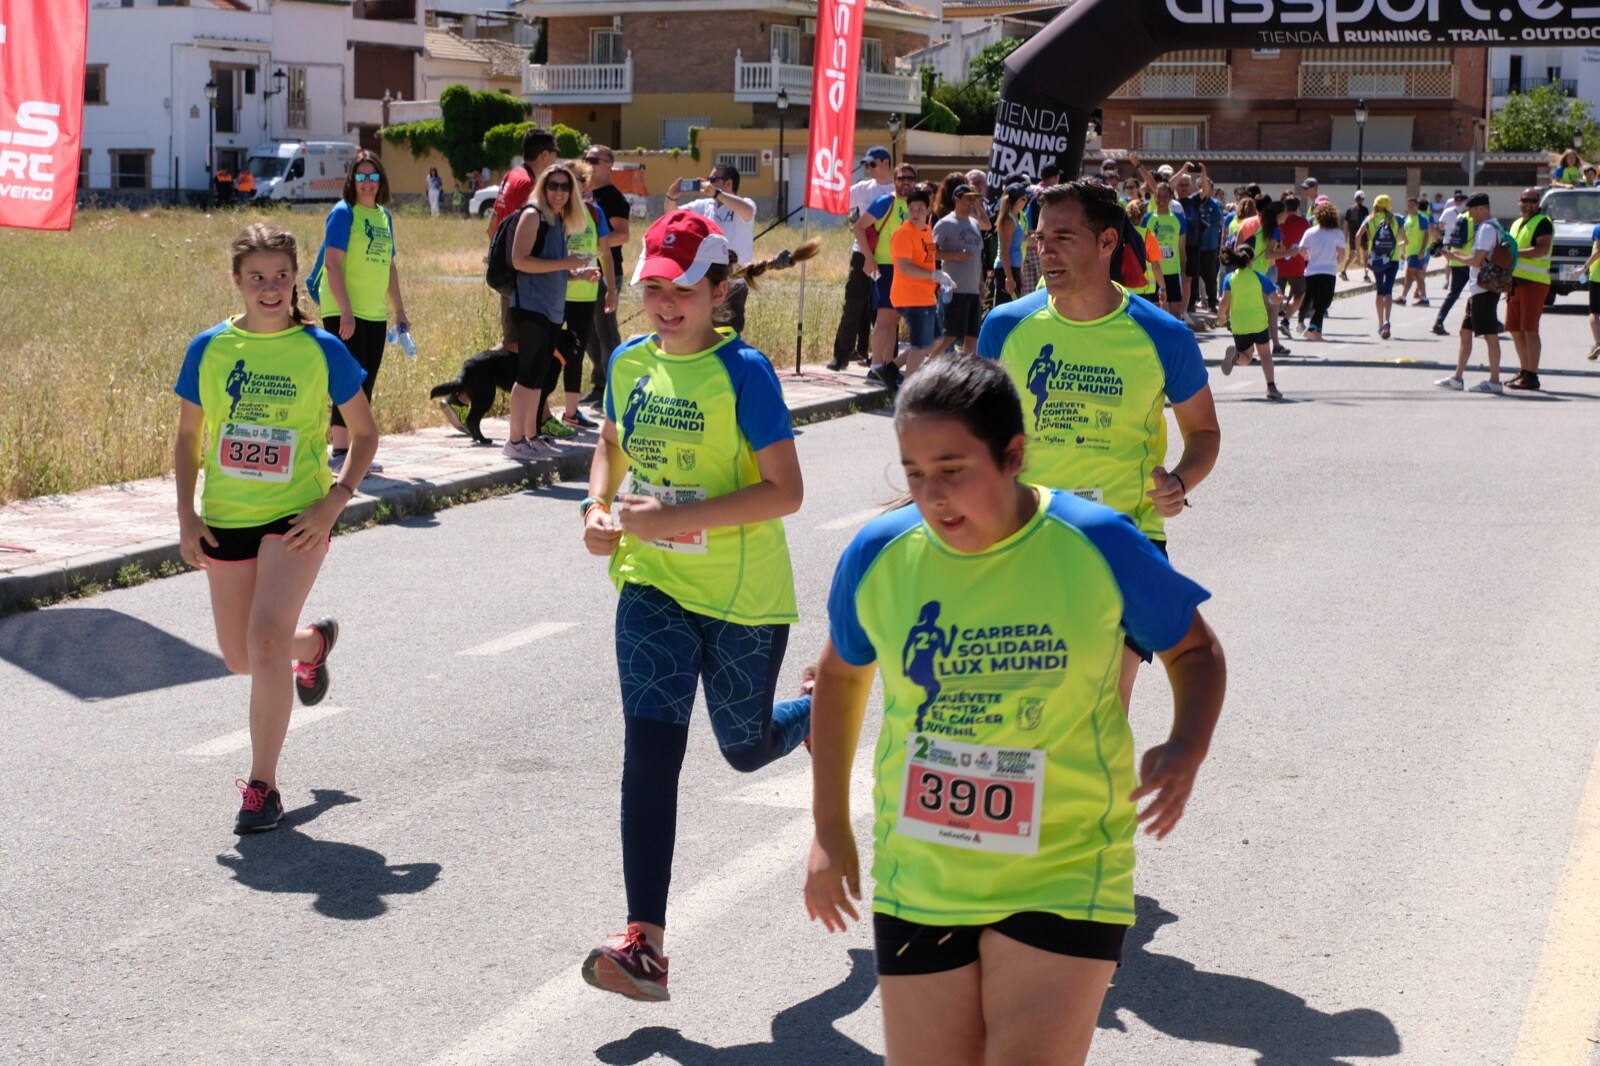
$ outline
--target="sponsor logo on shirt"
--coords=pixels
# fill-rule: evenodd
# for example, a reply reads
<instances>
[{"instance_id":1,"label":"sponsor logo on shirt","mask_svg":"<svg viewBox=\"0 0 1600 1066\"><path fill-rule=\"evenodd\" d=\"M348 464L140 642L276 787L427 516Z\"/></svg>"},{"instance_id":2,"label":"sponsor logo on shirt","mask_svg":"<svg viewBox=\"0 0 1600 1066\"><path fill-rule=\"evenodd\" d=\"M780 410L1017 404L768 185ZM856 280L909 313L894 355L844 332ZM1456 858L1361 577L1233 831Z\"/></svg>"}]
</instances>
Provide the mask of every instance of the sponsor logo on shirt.
<instances>
[{"instance_id":1,"label":"sponsor logo on shirt","mask_svg":"<svg viewBox=\"0 0 1600 1066\"><path fill-rule=\"evenodd\" d=\"M1058 686L1068 665L1068 643L1046 622L967 627L941 623L942 604L934 599L923 604L902 648L902 668L905 676L925 693L917 709L914 732L976 738L979 726L1000 725L1005 719L998 706L1010 692L1039 685ZM1031 711L1019 710L1019 724L1029 713L1035 729L1042 714L1042 699Z\"/></svg>"},{"instance_id":2,"label":"sponsor logo on shirt","mask_svg":"<svg viewBox=\"0 0 1600 1066\"><path fill-rule=\"evenodd\" d=\"M270 420L282 421L287 418L289 405L293 404L298 395L298 385L288 375L253 372L246 369L246 361L241 358L236 361L225 382L225 390L230 399L228 418L257 423Z\"/></svg>"},{"instance_id":3,"label":"sponsor logo on shirt","mask_svg":"<svg viewBox=\"0 0 1600 1066\"><path fill-rule=\"evenodd\" d=\"M650 391L651 376L641 376L631 391L622 414L620 442L624 450L636 464L654 469L667 463L667 442L672 441L696 444L703 442L706 424L705 415L696 401L680 397L660 395ZM679 469L693 470L695 460L691 457L686 466L679 451Z\"/></svg>"}]
</instances>

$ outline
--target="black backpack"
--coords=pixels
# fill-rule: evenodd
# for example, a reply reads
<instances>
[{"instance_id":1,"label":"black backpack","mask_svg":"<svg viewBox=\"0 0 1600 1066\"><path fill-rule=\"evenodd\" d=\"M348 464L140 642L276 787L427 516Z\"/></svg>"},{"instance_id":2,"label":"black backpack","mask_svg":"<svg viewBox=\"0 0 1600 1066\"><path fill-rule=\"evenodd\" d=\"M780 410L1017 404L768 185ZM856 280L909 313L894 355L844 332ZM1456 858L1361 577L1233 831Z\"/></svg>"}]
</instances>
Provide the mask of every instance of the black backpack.
<instances>
[{"instance_id":1,"label":"black backpack","mask_svg":"<svg viewBox=\"0 0 1600 1066\"><path fill-rule=\"evenodd\" d=\"M488 286L504 296L511 297L515 294L517 273L511 262L511 249L514 241L517 225L525 211L533 210L530 204L515 210L500 223L492 237L486 262L485 280ZM540 214L539 228L533 246L534 255L541 247L550 226Z\"/></svg>"}]
</instances>

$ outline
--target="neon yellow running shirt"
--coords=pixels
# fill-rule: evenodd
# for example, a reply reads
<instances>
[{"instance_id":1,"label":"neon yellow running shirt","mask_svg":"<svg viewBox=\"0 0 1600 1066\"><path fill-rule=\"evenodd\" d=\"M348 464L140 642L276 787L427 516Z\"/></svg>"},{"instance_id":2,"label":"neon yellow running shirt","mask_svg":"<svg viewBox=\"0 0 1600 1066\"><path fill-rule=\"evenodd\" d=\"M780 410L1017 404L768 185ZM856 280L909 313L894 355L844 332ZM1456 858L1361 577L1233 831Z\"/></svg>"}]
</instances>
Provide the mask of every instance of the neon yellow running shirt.
<instances>
[{"instance_id":1,"label":"neon yellow running shirt","mask_svg":"<svg viewBox=\"0 0 1600 1066\"><path fill-rule=\"evenodd\" d=\"M353 317L363 320L385 322L388 317L388 291L391 265L395 255L392 217L386 207L368 208L341 201L330 210L325 226L324 248L336 248L345 251L342 268ZM323 318L340 316L341 312L332 290L328 272L324 266L318 288L317 298Z\"/></svg>"},{"instance_id":2,"label":"neon yellow running shirt","mask_svg":"<svg viewBox=\"0 0 1600 1066\"><path fill-rule=\"evenodd\" d=\"M326 495L333 481L327 466L328 403L345 404L360 390L365 373L338 338L316 327L298 326L267 335L240 330L235 317L196 336L189 344L173 391L182 398L203 408L205 423L201 516L208 525L226 529L262 525L297 513Z\"/></svg>"},{"instance_id":3,"label":"neon yellow running shirt","mask_svg":"<svg viewBox=\"0 0 1600 1066\"><path fill-rule=\"evenodd\" d=\"M1154 488L1153 469L1165 464L1167 447L1166 402L1182 403L1207 387L1207 372L1192 331L1145 300L1131 298L1122 290L1123 300L1111 314L1091 322L1068 321L1055 310L1045 290L996 307L982 323L977 354L1002 364L1022 395L1027 441L1023 479L1085 496L1132 517L1142 532L1156 540L1165 540L1163 520L1146 494Z\"/></svg>"},{"instance_id":4,"label":"neon yellow running shirt","mask_svg":"<svg viewBox=\"0 0 1600 1066\"><path fill-rule=\"evenodd\" d=\"M1144 646L1164 651L1184 638L1207 591L1175 571L1124 516L1067 494L1040 488L1040 509L1018 532L984 553L961 553L944 544L911 505L870 522L853 540L838 565L829 599L830 638L839 656L858 667L877 663L883 682L884 718L874 760L874 911L937 926L987 924L1026 910L1123 925L1134 922L1134 741L1118 690L1124 633Z\"/></svg>"},{"instance_id":5,"label":"neon yellow running shirt","mask_svg":"<svg viewBox=\"0 0 1600 1066\"><path fill-rule=\"evenodd\" d=\"M761 480L756 453L777 442L793 439L790 417L778 380L767 358L726 328L722 344L690 355L670 355L657 348L653 336L635 338L619 347L610 359L604 405L632 471L632 491L676 504L723 496ZM655 587L692 612L745 625L793 623L798 620L790 556L781 519L698 531L664 541L646 542L625 533L612 559L611 575L619 590L628 582Z\"/></svg>"},{"instance_id":6,"label":"neon yellow running shirt","mask_svg":"<svg viewBox=\"0 0 1600 1066\"><path fill-rule=\"evenodd\" d=\"M1161 272L1165 276L1180 274L1179 250L1187 229L1184 219L1175 213L1161 214L1157 212L1148 212L1143 219L1143 225L1149 231L1155 234L1162 250Z\"/></svg>"}]
</instances>

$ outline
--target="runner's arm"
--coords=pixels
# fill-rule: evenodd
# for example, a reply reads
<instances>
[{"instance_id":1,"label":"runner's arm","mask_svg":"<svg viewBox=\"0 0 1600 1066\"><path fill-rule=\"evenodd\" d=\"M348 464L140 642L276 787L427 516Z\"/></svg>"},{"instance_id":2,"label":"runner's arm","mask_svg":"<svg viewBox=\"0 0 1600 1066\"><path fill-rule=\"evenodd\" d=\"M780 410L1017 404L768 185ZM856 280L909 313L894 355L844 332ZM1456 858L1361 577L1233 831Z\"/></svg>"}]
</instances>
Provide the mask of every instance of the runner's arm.
<instances>
[{"instance_id":1,"label":"runner's arm","mask_svg":"<svg viewBox=\"0 0 1600 1066\"><path fill-rule=\"evenodd\" d=\"M391 260L387 297L394 308L396 323L409 329L410 324L407 316L401 291L400 276L397 262Z\"/></svg>"},{"instance_id":2,"label":"runner's arm","mask_svg":"<svg viewBox=\"0 0 1600 1066\"><path fill-rule=\"evenodd\" d=\"M1178 824L1192 791L1195 777L1207 754L1223 706L1226 684L1226 663L1221 643L1197 610L1188 633L1177 645L1159 653L1168 675L1174 698L1174 721L1167 741L1148 750L1141 761L1140 786L1129 796L1135 803L1152 795L1156 798L1137 815L1146 832L1162 840Z\"/></svg>"},{"instance_id":3,"label":"runner's arm","mask_svg":"<svg viewBox=\"0 0 1600 1066\"><path fill-rule=\"evenodd\" d=\"M206 569L209 563L200 546L202 538L215 547L218 542L196 513L194 502L204 437L204 413L200 406L186 399L181 401L180 418L174 449L174 466L177 491L177 509L180 531L180 554L184 562L201 569Z\"/></svg>"},{"instance_id":4,"label":"runner's arm","mask_svg":"<svg viewBox=\"0 0 1600 1066\"><path fill-rule=\"evenodd\" d=\"M599 503L589 507L584 515L584 542L591 555L610 556L620 538L621 531L614 521L610 510L611 502L630 466L617 438L615 423L609 418L602 418L599 437L592 457L588 495Z\"/></svg>"},{"instance_id":5,"label":"runner's arm","mask_svg":"<svg viewBox=\"0 0 1600 1066\"><path fill-rule=\"evenodd\" d=\"M1179 462L1170 471L1183 483L1185 494L1200 484L1212 471L1220 450L1220 427L1212 393L1208 384L1186 400L1172 405L1183 441L1183 452Z\"/></svg>"},{"instance_id":6,"label":"runner's arm","mask_svg":"<svg viewBox=\"0 0 1600 1066\"><path fill-rule=\"evenodd\" d=\"M353 317L353 313L347 287L343 266L346 250L329 245L324 251L324 270L329 282L329 286L342 318L348 321ZM315 300L316 294L308 292L308 298Z\"/></svg>"},{"instance_id":7,"label":"runner's arm","mask_svg":"<svg viewBox=\"0 0 1600 1066\"><path fill-rule=\"evenodd\" d=\"M621 498L628 506L617 518L623 528L645 540L655 540L705 529L741 526L782 518L799 510L803 500L803 482L796 449L792 438L775 442L756 452L760 480L730 493L705 500L667 505L649 496L625 495ZM593 492L594 473L591 473L591 494L604 498Z\"/></svg>"},{"instance_id":8,"label":"runner's arm","mask_svg":"<svg viewBox=\"0 0 1600 1066\"><path fill-rule=\"evenodd\" d=\"M875 665L855 666L841 658L830 639L826 642L820 658L811 712L813 785L813 815L816 832L808 864L805 897L809 917L821 921L830 932L845 929L845 915L858 920L859 914L851 899L860 900L859 865L850 817L850 782L852 765L875 672Z\"/></svg>"},{"instance_id":9,"label":"runner's arm","mask_svg":"<svg viewBox=\"0 0 1600 1066\"><path fill-rule=\"evenodd\" d=\"M364 392L358 388L350 399L337 407L349 431L350 444L346 462L337 481L322 498L293 516L282 542L289 553L311 551L324 545L345 506L350 502L376 453L378 442L378 433L370 407Z\"/></svg>"},{"instance_id":10,"label":"runner's arm","mask_svg":"<svg viewBox=\"0 0 1600 1066\"><path fill-rule=\"evenodd\" d=\"M1532 246L1526 254L1531 258L1540 259L1550 256L1554 233L1552 224L1550 231L1543 236L1535 239Z\"/></svg>"},{"instance_id":11,"label":"runner's arm","mask_svg":"<svg viewBox=\"0 0 1600 1066\"><path fill-rule=\"evenodd\" d=\"M898 255L895 259L895 268L897 275L920 280L933 280L935 272L917 265L913 260Z\"/></svg>"}]
</instances>

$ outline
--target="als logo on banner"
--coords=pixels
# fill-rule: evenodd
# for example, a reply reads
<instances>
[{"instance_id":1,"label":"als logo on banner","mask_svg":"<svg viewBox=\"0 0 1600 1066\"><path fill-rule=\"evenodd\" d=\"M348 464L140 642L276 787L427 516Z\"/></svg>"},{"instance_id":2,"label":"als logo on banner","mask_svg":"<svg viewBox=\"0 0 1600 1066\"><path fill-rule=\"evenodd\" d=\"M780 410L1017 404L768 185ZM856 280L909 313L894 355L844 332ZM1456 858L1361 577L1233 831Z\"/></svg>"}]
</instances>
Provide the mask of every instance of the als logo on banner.
<instances>
[{"instance_id":1,"label":"als logo on banner","mask_svg":"<svg viewBox=\"0 0 1600 1066\"><path fill-rule=\"evenodd\" d=\"M850 211L848 189L853 163L862 25L863 0L820 0L818 7L806 173L805 206L841 216Z\"/></svg>"},{"instance_id":2,"label":"als logo on banner","mask_svg":"<svg viewBox=\"0 0 1600 1066\"><path fill-rule=\"evenodd\" d=\"M977 737L979 726L998 725L1005 721L998 705L1016 690L1038 686L1053 688L1060 684L1068 664L1067 642L1047 623L963 627L958 623L942 624L943 605L932 599L922 605L903 645L901 667L906 678L923 690L913 731L955 737ZM1036 728L1043 711L1042 700L1030 705L1026 699L1018 717L1024 729Z\"/></svg>"},{"instance_id":3,"label":"als logo on banner","mask_svg":"<svg viewBox=\"0 0 1600 1066\"><path fill-rule=\"evenodd\" d=\"M67 229L71 226L77 190L79 147L81 143L85 55L87 36L87 0L10 0L0 4L0 225L36 229Z\"/></svg>"}]
</instances>

